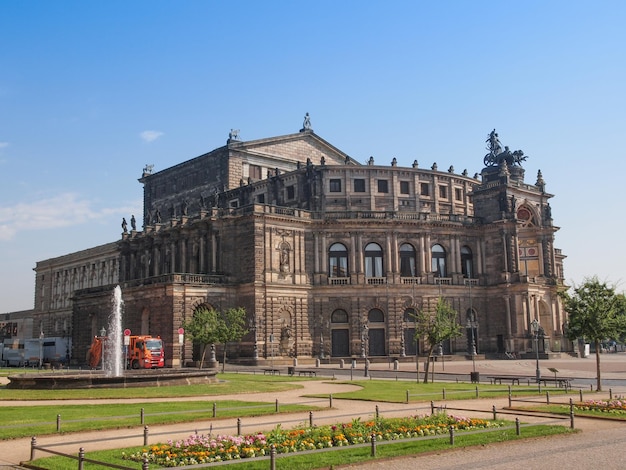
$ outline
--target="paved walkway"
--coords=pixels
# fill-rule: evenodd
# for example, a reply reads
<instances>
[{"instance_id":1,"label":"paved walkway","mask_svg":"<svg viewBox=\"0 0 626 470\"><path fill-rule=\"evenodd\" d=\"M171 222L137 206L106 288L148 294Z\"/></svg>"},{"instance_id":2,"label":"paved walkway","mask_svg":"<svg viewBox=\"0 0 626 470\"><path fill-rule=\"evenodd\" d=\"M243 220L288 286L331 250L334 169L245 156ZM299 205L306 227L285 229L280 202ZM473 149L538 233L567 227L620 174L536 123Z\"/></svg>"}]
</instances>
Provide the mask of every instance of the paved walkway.
<instances>
[{"instance_id":1,"label":"paved walkway","mask_svg":"<svg viewBox=\"0 0 626 470\"><path fill-rule=\"evenodd\" d=\"M626 433L626 424L577 418L576 427L584 431L576 436L538 440L517 444L508 443L504 446L494 445L479 449L461 450L377 463L362 464L359 468L368 470L386 467L400 470L417 468L417 458L420 467L435 468L448 468L461 464L479 468L508 468L518 460L524 463L524 468L560 468L567 466L562 455L558 458L559 453L579 450L589 443L592 454L599 453L588 468L600 468L595 463L608 459L610 443L619 444L621 453ZM139 428L44 436L38 437L38 444L52 447L57 451L76 453L81 446L86 452L103 449L143 445L143 428ZM409 405L355 401L334 399L332 410L315 411L314 418L316 424L331 423L360 416L364 418L373 416L377 405L382 416L398 416L429 411L430 405L422 403ZM252 393L236 397L243 400L286 403L300 403L313 400L302 396L310 394L334 394L352 389L353 385L339 383L332 381L299 382L304 388L277 393ZM536 365L534 361L513 360L508 361L454 361L445 363L446 372L468 373L475 367L482 375L515 374L534 375ZM213 425L213 432L233 434L237 431L237 421L225 419L173 425L150 426L150 443L187 437L192 431L205 432ZM595 377L595 361L592 357L584 359L568 358L541 362L541 367L549 374L547 367L557 368L560 375L586 379ZM30 458L30 439L18 439L10 441L0 441L0 465L15 465ZM614 380L626 379L626 354L603 355L603 378ZM501 409L508 405L508 399L484 399L467 402L446 401L448 407L468 407L484 410L482 416L489 417L492 413L492 406ZM276 416L242 419L242 434L274 428ZM308 412L277 417L286 427L308 422ZM388 364L372 364L370 370L374 372L388 370ZM320 372L332 375L337 365L323 365ZM400 364L400 369L414 370L414 364ZM207 403L226 398L222 397L205 397ZM613 389L615 395L626 391L626 387ZM322 400L312 404L327 406L329 400ZM119 400L97 400L104 405ZM603 462L602 468L615 468L608 462ZM0 402L0 406L19 404L15 402ZM538 459L536 467L530 462L533 455ZM505 449L511 460L502 460ZM85 402L72 400L62 402L66 404ZM554 452L538 450L544 446ZM472 416L480 417L482 413L472 412ZM445 459L454 459L448 464L444 464ZM608 387L601 396L608 396ZM559 465L548 463L559 460ZM618 435L622 440L611 438ZM354 380L364 378L356 375ZM36 457L44 456L39 452Z\"/></svg>"}]
</instances>

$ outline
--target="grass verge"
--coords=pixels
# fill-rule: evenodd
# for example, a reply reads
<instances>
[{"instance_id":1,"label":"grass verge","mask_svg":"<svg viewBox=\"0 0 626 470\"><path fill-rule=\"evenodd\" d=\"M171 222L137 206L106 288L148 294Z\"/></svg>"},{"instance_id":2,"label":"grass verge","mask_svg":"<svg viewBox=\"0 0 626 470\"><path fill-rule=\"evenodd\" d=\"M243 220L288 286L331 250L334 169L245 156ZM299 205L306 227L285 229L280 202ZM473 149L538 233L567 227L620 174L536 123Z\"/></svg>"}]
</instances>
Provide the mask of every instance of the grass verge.
<instances>
[{"instance_id":1,"label":"grass verge","mask_svg":"<svg viewBox=\"0 0 626 470\"><path fill-rule=\"evenodd\" d=\"M227 395L251 393L277 392L299 388L302 387L292 382L315 380L307 377L289 377L256 375L252 374L221 373L217 375L219 382L214 384L202 384L156 387L85 389L47 390L22 390L10 389L5 386L0 386L0 400L37 400L104 399L144 398L159 398Z\"/></svg>"},{"instance_id":2,"label":"grass verge","mask_svg":"<svg viewBox=\"0 0 626 470\"><path fill-rule=\"evenodd\" d=\"M141 409L144 409L144 425L169 424L213 419L213 402L201 401L173 401L157 403L109 404L105 406L96 404L90 405L40 406L18 407L0 407L0 439L9 439L37 435L56 434L57 415L61 415L61 433L126 428L141 426ZM224 400L216 402L216 418L225 418L259 416L275 414L275 403L251 402ZM312 406L283 404L279 408L280 412L299 412L320 409Z\"/></svg>"},{"instance_id":3,"label":"grass verge","mask_svg":"<svg viewBox=\"0 0 626 470\"><path fill-rule=\"evenodd\" d=\"M357 380L359 381L337 382L338 383L360 386L360 389L350 392L334 393L332 397L345 399L400 403L406 402L408 392L410 402L416 402L450 400L465 400L477 398L506 397L509 392L508 386L486 384L476 385L467 383L439 382L425 384L405 381L377 380ZM511 396L521 396L544 395L548 389L551 395L565 395L565 389L551 389L542 388L542 393L538 392L537 387L519 386L511 386ZM317 397L324 397L328 395L309 395Z\"/></svg>"}]
</instances>

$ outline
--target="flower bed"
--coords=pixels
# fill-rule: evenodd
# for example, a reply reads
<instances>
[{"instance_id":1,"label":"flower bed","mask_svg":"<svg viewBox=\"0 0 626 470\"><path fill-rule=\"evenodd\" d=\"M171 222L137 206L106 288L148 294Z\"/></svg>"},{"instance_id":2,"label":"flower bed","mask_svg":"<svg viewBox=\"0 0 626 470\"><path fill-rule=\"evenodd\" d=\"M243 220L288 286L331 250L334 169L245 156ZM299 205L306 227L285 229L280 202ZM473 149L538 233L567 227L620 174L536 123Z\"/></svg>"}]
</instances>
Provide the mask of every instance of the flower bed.
<instances>
[{"instance_id":1,"label":"flower bed","mask_svg":"<svg viewBox=\"0 0 626 470\"><path fill-rule=\"evenodd\" d=\"M207 463L218 461L249 458L269 455L271 445L275 446L277 453L285 453L316 449L346 446L368 442L374 433L377 440L393 440L448 433L451 426L456 430L464 430L481 429L500 425L486 420L451 416L443 413L430 416L418 416L402 418L379 419L375 421L363 421L356 419L350 423L288 430L284 430L279 426L266 435L261 433L245 436L221 436L191 435L187 439L154 445L132 454L122 455L125 460L142 461L146 456L149 462L169 467Z\"/></svg>"},{"instance_id":2,"label":"flower bed","mask_svg":"<svg viewBox=\"0 0 626 470\"><path fill-rule=\"evenodd\" d=\"M626 416L626 400L619 398L615 398L617 399L602 401L604 400L589 400L574 405L574 409L578 411L597 411Z\"/></svg>"}]
</instances>

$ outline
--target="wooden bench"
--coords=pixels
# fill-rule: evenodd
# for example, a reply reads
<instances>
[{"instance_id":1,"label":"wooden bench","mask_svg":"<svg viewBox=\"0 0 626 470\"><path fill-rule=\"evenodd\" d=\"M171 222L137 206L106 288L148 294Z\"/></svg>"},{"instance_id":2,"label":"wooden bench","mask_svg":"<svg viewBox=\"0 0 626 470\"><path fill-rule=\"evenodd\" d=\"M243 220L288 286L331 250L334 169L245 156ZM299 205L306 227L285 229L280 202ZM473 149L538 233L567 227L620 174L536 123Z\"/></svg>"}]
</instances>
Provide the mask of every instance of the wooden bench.
<instances>
[{"instance_id":1,"label":"wooden bench","mask_svg":"<svg viewBox=\"0 0 626 470\"><path fill-rule=\"evenodd\" d=\"M516 385L514 384L520 385L520 379L522 378L515 376L508 376L503 375L499 376L488 376L489 379L492 384L499 384L501 385L503 380L507 381L509 380L511 381L511 385Z\"/></svg>"},{"instance_id":2,"label":"wooden bench","mask_svg":"<svg viewBox=\"0 0 626 470\"><path fill-rule=\"evenodd\" d=\"M311 377L316 376L316 371L314 370L299 370L298 373L299 376L307 376Z\"/></svg>"},{"instance_id":3,"label":"wooden bench","mask_svg":"<svg viewBox=\"0 0 626 470\"><path fill-rule=\"evenodd\" d=\"M271 375L276 375L276 374L280 375L281 373L280 369L270 368L265 368L263 369L264 375L270 374Z\"/></svg>"},{"instance_id":4,"label":"wooden bench","mask_svg":"<svg viewBox=\"0 0 626 470\"><path fill-rule=\"evenodd\" d=\"M547 386L548 382L553 383L559 387L560 388L570 389L571 387L572 378L564 377L543 377L540 379L542 383L543 381L544 386Z\"/></svg>"}]
</instances>

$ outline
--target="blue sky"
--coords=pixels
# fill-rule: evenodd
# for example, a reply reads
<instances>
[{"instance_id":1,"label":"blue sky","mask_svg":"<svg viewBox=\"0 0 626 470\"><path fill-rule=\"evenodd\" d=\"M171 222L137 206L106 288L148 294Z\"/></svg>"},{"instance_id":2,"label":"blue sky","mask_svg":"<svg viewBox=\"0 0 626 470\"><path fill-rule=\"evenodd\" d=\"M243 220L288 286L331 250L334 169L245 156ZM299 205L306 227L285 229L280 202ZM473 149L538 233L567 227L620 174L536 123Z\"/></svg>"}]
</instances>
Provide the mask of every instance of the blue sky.
<instances>
[{"instance_id":1,"label":"blue sky","mask_svg":"<svg viewBox=\"0 0 626 470\"><path fill-rule=\"evenodd\" d=\"M593 274L624 289L622 269L626 260L622 238L626 225L620 210L626 165L624 136L626 100L626 2L616 1L349 1L145 1L39 1L1 0L0 9L0 313L33 308L35 262L118 240L121 218L141 213L142 187L138 180L146 163L158 171L224 145L231 128L239 129L243 141L297 132L307 111L316 133L362 163L372 155L380 165L396 157L400 165L409 166L416 158L421 165L481 172L487 134L495 127L503 144L526 152L526 181L533 184L540 168L551 194L554 223L560 227L555 244L566 254L565 279L574 284Z\"/></svg>"}]
</instances>

